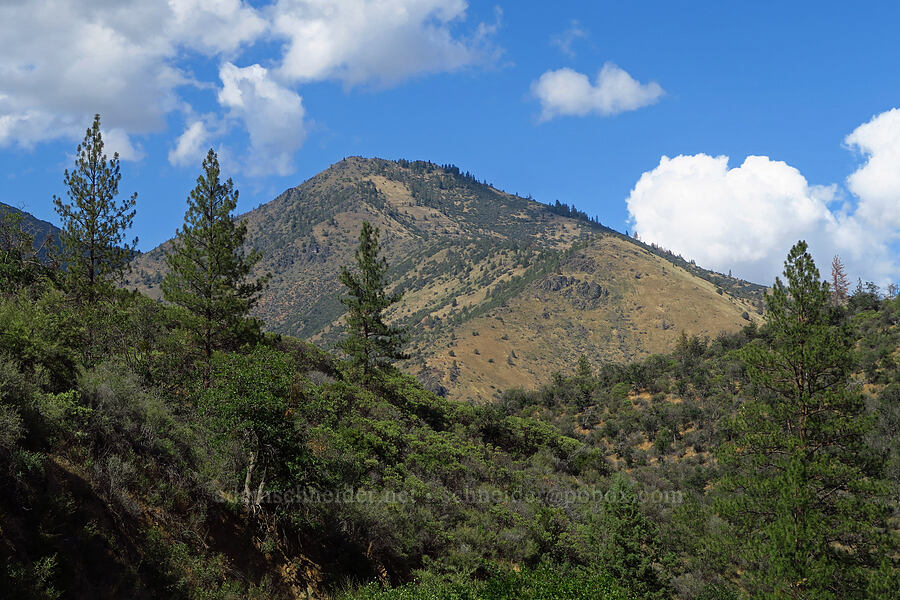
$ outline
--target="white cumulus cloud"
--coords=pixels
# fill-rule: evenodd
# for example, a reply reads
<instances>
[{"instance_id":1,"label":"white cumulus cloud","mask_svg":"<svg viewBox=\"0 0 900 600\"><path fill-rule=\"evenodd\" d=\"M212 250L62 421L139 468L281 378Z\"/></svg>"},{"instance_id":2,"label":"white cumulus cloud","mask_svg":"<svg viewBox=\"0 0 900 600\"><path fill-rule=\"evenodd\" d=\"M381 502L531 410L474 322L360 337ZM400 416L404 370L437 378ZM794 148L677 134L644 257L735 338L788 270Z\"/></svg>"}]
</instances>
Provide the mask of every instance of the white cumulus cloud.
<instances>
[{"instance_id":1,"label":"white cumulus cloud","mask_svg":"<svg viewBox=\"0 0 900 600\"><path fill-rule=\"evenodd\" d=\"M105 126L116 131L123 158L139 159L141 155L128 136L164 130L167 115L181 104L176 88L193 82L178 63L185 48L211 55L233 51L262 33L265 25L254 9L238 0L147 2L136 0L116 2L80 2L76 0L49 0L35 3L0 3L0 36L4 48L0 56L0 146L17 145L28 147L43 141L58 138L79 139L94 113L101 112Z\"/></svg>"},{"instance_id":2,"label":"white cumulus cloud","mask_svg":"<svg viewBox=\"0 0 900 600\"><path fill-rule=\"evenodd\" d=\"M738 167L729 167L728 156L699 155L662 157L658 166L642 175L627 199L627 207L640 238L696 260L702 266L724 272L731 270L737 275L761 283L771 283L781 270L788 250L798 239L808 241L824 278L833 255L840 254L852 275L884 283L897 274L897 266L891 254L888 237L873 235L871 226L856 214L849 214L829 207L837 197L837 186L812 186L794 166L762 156L749 156Z\"/></svg>"},{"instance_id":3,"label":"white cumulus cloud","mask_svg":"<svg viewBox=\"0 0 900 600\"><path fill-rule=\"evenodd\" d=\"M199 166L209 146L211 134L202 119L191 123L177 139L174 148L169 151L168 159L173 166Z\"/></svg>"},{"instance_id":4,"label":"white cumulus cloud","mask_svg":"<svg viewBox=\"0 0 900 600\"><path fill-rule=\"evenodd\" d=\"M418 74L453 70L475 63L484 58L484 34L489 28L480 27L469 38L453 34L452 27L465 19L467 4L464 0L279 0L271 11L273 31L287 42L280 70L280 76L294 81L339 80L350 86L363 83L392 84Z\"/></svg>"},{"instance_id":5,"label":"white cumulus cloud","mask_svg":"<svg viewBox=\"0 0 900 600\"><path fill-rule=\"evenodd\" d=\"M260 175L274 173L285 175L293 172L293 154L302 146L305 136L304 118L305 112L301 97L294 91L277 83L267 69L257 64L242 68L226 62L219 71L223 86L218 95L219 103L228 110L229 116L243 122L249 134L250 146L244 156L245 165L251 174Z\"/></svg>"},{"instance_id":6,"label":"white cumulus cloud","mask_svg":"<svg viewBox=\"0 0 900 600\"><path fill-rule=\"evenodd\" d=\"M105 152L111 157L114 153L118 153L121 160L128 161L137 161L142 159L145 155L141 146L133 142L126 132L121 129L104 129L102 133Z\"/></svg>"},{"instance_id":7,"label":"white cumulus cloud","mask_svg":"<svg viewBox=\"0 0 900 600\"><path fill-rule=\"evenodd\" d=\"M856 149L867 159L865 164L848 177L847 184L849 189L860 199L857 214L875 227L900 228L900 109L895 108L876 116L868 122L860 126L845 138L845 144Z\"/></svg>"},{"instance_id":8,"label":"white cumulus cloud","mask_svg":"<svg viewBox=\"0 0 900 600\"><path fill-rule=\"evenodd\" d=\"M209 55L234 52L242 46L255 40L269 28L268 22L253 8L241 0L167 0L171 11L171 18L167 26L172 39L181 41L186 45Z\"/></svg>"},{"instance_id":9,"label":"white cumulus cloud","mask_svg":"<svg viewBox=\"0 0 900 600\"><path fill-rule=\"evenodd\" d=\"M142 153L132 137L164 131L172 112L184 113L187 124L170 152L170 163L187 164L196 144L218 141L229 128L206 125L202 132L181 87L220 88L223 101L232 97L232 90L241 88L244 101L262 110L271 123L287 124L288 132L269 125L241 106L221 102L221 110L245 124L253 148L276 153L270 158L276 172L286 172L303 135L298 123L303 110L298 92L290 87L305 82L335 79L350 85L361 83L393 84L419 74L452 70L481 61L490 53L496 25L480 24L462 32L468 3L463 0L277 0L257 8L247 0L97 0L47 0L40 2L0 2L0 141L0 147L29 147L51 139L79 139L95 113L101 113L105 130L114 131L123 158L140 159ZM234 71L245 49L259 41L273 44L272 63L261 81L254 66L236 75ZM230 79L217 82L196 80L189 66L198 53L212 59Z\"/></svg>"},{"instance_id":10,"label":"white cumulus cloud","mask_svg":"<svg viewBox=\"0 0 900 600\"><path fill-rule=\"evenodd\" d=\"M568 68L547 71L541 75L539 79L532 84L532 93L539 100L542 109L541 120L545 121L560 116L585 116L591 114L609 116L636 109L656 103L665 92L657 82L643 84L633 78L629 73L612 63L608 62L601 68L593 84L588 76Z\"/></svg>"}]
</instances>

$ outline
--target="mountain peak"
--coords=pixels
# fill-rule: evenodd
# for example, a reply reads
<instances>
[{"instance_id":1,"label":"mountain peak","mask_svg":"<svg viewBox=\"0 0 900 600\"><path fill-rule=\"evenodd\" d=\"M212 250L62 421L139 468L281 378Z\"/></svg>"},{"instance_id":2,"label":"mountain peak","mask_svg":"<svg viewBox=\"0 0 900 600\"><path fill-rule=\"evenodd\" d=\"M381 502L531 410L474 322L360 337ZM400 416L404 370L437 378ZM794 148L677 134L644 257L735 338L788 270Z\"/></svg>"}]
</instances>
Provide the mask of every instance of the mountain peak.
<instances>
[{"instance_id":1,"label":"mountain peak","mask_svg":"<svg viewBox=\"0 0 900 600\"><path fill-rule=\"evenodd\" d=\"M403 292L403 300L391 310L390 318L411 327L410 360L405 367L431 382L434 388L460 398L491 399L502 387L540 382L534 373L564 370L582 354L594 360L625 360L672 348L681 332L712 336L723 330L735 331L757 315L753 302L723 292L702 270L679 264L651 248L588 220L582 213L550 206L498 190L451 165L351 156L241 217L248 225L248 245L263 252L260 270L274 274L268 291L256 310L272 330L307 337L327 348L341 335L340 267L352 264L361 222L368 221L379 228L395 291ZM164 264L158 249L137 259L131 284L156 295Z\"/></svg>"}]
</instances>

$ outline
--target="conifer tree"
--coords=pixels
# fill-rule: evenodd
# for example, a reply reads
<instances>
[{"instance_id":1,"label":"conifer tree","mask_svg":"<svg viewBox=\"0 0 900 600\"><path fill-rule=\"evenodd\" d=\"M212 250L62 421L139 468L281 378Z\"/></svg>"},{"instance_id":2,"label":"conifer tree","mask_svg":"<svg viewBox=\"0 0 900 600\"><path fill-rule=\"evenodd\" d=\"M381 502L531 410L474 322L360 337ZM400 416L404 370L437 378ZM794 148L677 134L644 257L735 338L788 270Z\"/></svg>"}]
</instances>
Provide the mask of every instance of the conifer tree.
<instances>
[{"instance_id":1,"label":"conifer tree","mask_svg":"<svg viewBox=\"0 0 900 600\"><path fill-rule=\"evenodd\" d=\"M601 518L607 537L603 545L602 554L604 567L615 579L631 589L639 598L656 599L671 598L672 594L668 584L657 570L667 562L663 554L657 525L644 514L639 503L639 499L632 486L624 475L618 474L613 479L602 508Z\"/></svg>"},{"instance_id":2,"label":"conifer tree","mask_svg":"<svg viewBox=\"0 0 900 600\"><path fill-rule=\"evenodd\" d=\"M582 409L586 408L591 404L595 383L593 376L592 368L589 360L586 356L582 354L577 363L574 377L574 381L578 396L577 401L578 407Z\"/></svg>"},{"instance_id":3,"label":"conifer tree","mask_svg":"<svg viewBox=\"0 0 900 600\"><path fill-rule=\"evenodd\" d=\"M576 367L575 376L579 379L589 379L593 376L591 364L586 355L582 354L579 358Z\"/></svg>"},{"instance_id":4,"label":"conifer tree","mask_svg":"<svg viewBox=\"0 0 900 600\"><path fill-rule=\"evenodd\" d=\"M769 312L768 335L745 347L740 354L753 387L730 427L733 437L720 451L722 462L730 469L723 478L719 510L736 528L735 540L744 563L743 585L753 598L817 598L879 597L886 577L897 576L890 563L896 539L885 525L889 510L883 501L886 487L880 479L881 462L865 443L870 424L860 392L849 383L854 364L852 338L843 327L829 324L829 284L822 282L804 241L793 246L785 263L785 283L778 277L767 300Z\"/></svg>"},{"instance_id":5,"label":"conifer tree","mask_svg":"<svg viewBox=\"0 0 900 600\"><path fill-rule=\"evenodd\" d=\"M846 304L849 292L849 280L846 273L845 268L839 256L835 255L832 262L832 278L831 287L832 297L835 304L841 305Z\"/></svg>"},{"instance_id":6,"label":"conifer tree","mask_svg":"<svg viewBox=\"0 0 900 600\"><path fill-rule=\"evenodd\" d=\"M22 223L24 219L22 214L15 212L0 205L0 257L4 262L21 261L26 255L31 253L33 245L33 237L24 230Z\"/></svg>"},{"instance_id":7,"label":"conifer tree","mask_svg":"<svg viewBox=\"0 0 900 600\"><path fill-rule=\"evenodd\" d=\"M379 230L364 222L359 236L360 244L355 254L357 273L352 272L346 266L341 269L340 280L347 287L349 295L341 299L348 310L346 317L347 336L338 346L348 354L353 364L361 373L364 381L370 381L379 368L389 366L393 361L407 358L402 349L405 339L405 331L401 328L385 324L384 311L400 299L401 294L389 294L386 290L387 261L380 255Z\"/></svg>"},{"instance_id":8,"label":"conifer tree","mask_svg":"<svg viewBox=\"0 0 900 600\"><path fill-rule=\"evenodd\" d=\"M203 171L189 197L184 223L165 258L169 271L160 286L167 301L185 308L189 313L188 328L202 350L208 374L209 361L214 351L222 349L234 349L258 335L260 327L258 320L247 318L266 284L267 276L254 280L250 278L251 269L261 256L256 252L245 253L242 248L247 232L246 224L235 222L232 215L237 203L238 193L230 178L223 183L220 179L220 169L216 153L211 148L202 165Z\"/></svg>"},{"instance_id":9,"label":"conifer tree","mask_svg":"<svg viewBox=\"0 0 900 600\"><path fill-rule=\"evenodd\" d=\"M137 193L117 204L115 200L121 178L118 152L110 159L105 155L98 113L77 150L74 171L66 170L64 177L69 203L54 195L53 202L62 222L61 240L63 249L61 259L66 266L70 289L77 298L90 305L110 289L110 283L125 273L137 242L137 237L130 244L125 241L125 232L133 225Z\"/></svg>"}]
</instances>

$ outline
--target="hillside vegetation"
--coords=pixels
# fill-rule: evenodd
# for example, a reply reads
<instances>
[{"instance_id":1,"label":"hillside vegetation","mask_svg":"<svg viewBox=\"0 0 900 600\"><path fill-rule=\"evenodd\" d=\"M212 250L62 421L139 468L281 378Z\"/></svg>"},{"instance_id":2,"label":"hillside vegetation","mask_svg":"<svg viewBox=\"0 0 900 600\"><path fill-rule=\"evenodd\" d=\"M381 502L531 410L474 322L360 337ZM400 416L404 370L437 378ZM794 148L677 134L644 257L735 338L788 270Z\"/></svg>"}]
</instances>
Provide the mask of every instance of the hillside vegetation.
<instances>
[{"instance_id":1,"label":"hillside vegetation","mask_svg":"<svg viewBox=\"0 0 900 600\"><path fill-rule=\"evenodd\" d=\"M92 307L92 336L86 339L82 310L69 302L55 272L47 271L36 285L6 286L0 310L0 405L3 493L0 497L0 551L3 555L2 589L16 597L137 598L319 597L357 580L401 583L426 566L439 577L470 577L489 569L573 559L593 567L582 577L607 583L611 598L627 597L624 586L595 571L599 548L584 544L588 529L569 540L577 523L557 508L547 492L600 481L610 473L600 455L543 423L515 417L497 419L488 409L438 398L408 376L390 370L375 389L361 386L340 361L299 340L268 336L253 347L214 356L210 386L204 386L196 352L185 336L186 313L122 291ZM554 578L551 566L535 570L534 579ZM586 525L593 519L585 506L578 520ZM515 495L514 507L499 499Z\"/></svg>"},{"instance_id":2,"label":"hillside vegetation","mask_svg":"<svg viewBox=\"0 0 900 600\"><path fill-rule=\"evenodd\" d=\"M749 324L741 333L708 339L681 336L674 352L627 364L607 363L597 370L584 360L574 372L557 374L539 391L507 391L498 403L480 406L437 397L409 376L388 368L378 382L363 385L345 363L302 340L271 334L237 351L216 352L207 385L195 346L187 340L184 310L121 290L90 307L91 337L86 337L84 309L70 303L58 272L30 263L39 276L5 281L0 309L0 408L3 493L0 497L1 588L16 598L276 598L340 596L344 598L730 598L744 594L747 576L767 566L741 562L735 526L719 517L720 483L730 470L717 459L719 448L733 436L732 419L747 399L760 395L737 350L774 343L773 330ZM866 443L874 457L866 476L885 478L895 499L900 485L900 451L897 440L900 371L897 364L900 304L861 293L831 317L854 342L855 379L874 425ZM886 553L880 574L846 566L868 598L890 598L897 588L896 554ZM886 505L898 521L896 500Z\"/></svg>"},{"instance_id":3,"label":"hillside vegetation","mask_svg":"<svg viewBox=\"0 0 900 600\"><path fill-rule=\"evenodd\" d=\"M609 360L623 361L673 349L680 333L715 336L722 331L733 332L760 316L762 287L702 269L680 257L614 232L566 205L546 205L497 190L452 166L354 157L345 160L241 217L248 227L247 245L263 254L257 270L273 277L255 312L273 332L301 336L329 350L341 333L340 266L350 262L362 221L368 221L380 229L394 290L404 295L388 316L411 331L410 359L403 369L421 378L433 390L455 399L492 400L512 385L544 383L549 370L570 368L582 353L596 365ZM130 285L156 298L164 273L163 246L136 259ZM474 331L481 335L480 344L468 343Z\"/></svg>"},{"instance_id":4,"label":"hillside vegetation","mask_svg":"<svg viewBox=\"0 0 900 600\"><path fill-rule=\"evenodd\" d=\"M383 319L397 303L375 228L363 221L356 253L340 271L348 317L338 333L346 359L298 338L268 331L250 313L266 283L250 274L260 255L242 250L248 228L232 219L237 193L210 149L190 198L179 241L168 249L162 302L117 285L131 257L122 243L133 219L134 196L118 204L119 160L104 155L98 114L66 176L68 201L56 203L64 224L59 265L41 260L19 219L0 221L0 593L13 598L137 598L544 599L895 598L900 585L900 449L896 432L900 423L900 301L863 285L847 298L823 283L803 241L793 247L766 300L767 322L709 338L679 334L673 351L625 363L626 354L597 366L583 354L574 369L546 373L549 383L537 389L507 389L496 402L472 403L441 397L392 364L403 356L404 331ZM661 302L659 294L714 282L672 270L657 253L612 242L595 253L582 237L566 249L543 249L542 278L513 299L526 320L551 291L575 307L607 300ZM663 292L639 283L651 276L642 263L658 268ZM606 276L604 285L588 278L614 264L630 270ZM699 316L674 307L663 317L686 321ZM714 290L721 311L733 301ZM482 323L488 311L462 323Z\"/></svg>"}]
</instances>

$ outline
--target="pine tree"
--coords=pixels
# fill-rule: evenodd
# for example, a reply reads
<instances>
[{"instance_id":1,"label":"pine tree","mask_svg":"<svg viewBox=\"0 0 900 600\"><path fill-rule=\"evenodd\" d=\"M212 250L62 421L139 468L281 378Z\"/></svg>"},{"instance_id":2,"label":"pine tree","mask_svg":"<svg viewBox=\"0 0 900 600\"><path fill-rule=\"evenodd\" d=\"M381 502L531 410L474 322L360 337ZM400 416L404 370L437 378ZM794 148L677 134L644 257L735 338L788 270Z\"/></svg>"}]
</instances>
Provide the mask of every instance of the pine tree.
<instances>
[{"instance_id":1,"label":"pine tree","mask_svg":"<svg viewBox=\"0 0 900 600\"><path fill-rule=\"evenodd\" d=\"M574 382L577 393L577 406L581 409L585 409L592 403L594 390L596 385L593 375L591 364L587 356L582 354L577 363L574 378Z\"/></svg>"},{"instance_id":2,"label":"pine tree","mask_svg":"<svg viewBox=\"0 0 900 600\"><path fill-rule=\"evenodd\" d=\"M220 169L216 153L211 148L202 165L203 171L189 197L184 223L165 258L169 271L160 286L167 301L185 308L189 313L188 328L202 350L208 379L210 358L215 350L235 348L259 335L260 323L247 316L266 284L268 276L251 281L250 272L261 256L256 252L245 253L242 248L248 231L245 224L235 222L232 216L239 195L230 178L223 183L220 179Z\"/></svg>"},{"instance_id":3,"label":"pine tree","mask_svg":"<svg viewBox=\"0 0 900 600\"><path fill-rule=\"evenodd\" d=\"M602 550L603 566L615 579L631 589L637 597L647 599L672 598L672 592L658 570L666 561L661 548L658 527L642 510L633 487L621 473L613 479L602 508L601 518L606 536Z\"/></svg>"},{"instance_id":4,"label":"pine tree","mask_svg":"<svg viewBox=\"0 0 900 600\"><path fill-rule=\"evenodd\" d=\"M23 261L27 255L32 254L33 244L33 237L23 229L22 223L24 219L23 215L0 206L0 259L4 262Z\"/></svg>"},{"instance_id":5,"label":"pine tree","mask_svg":"<svg viewBox=\"0 0 900 600\"><path fill-rule=\"evenodd\" d=\"M65 172L64 179L69 203L54 195L53 202L62 222L61 240L63 248L61 259L66 266L70 289L77 298L90 305L111 289L111 283L125 273L137 242L137 237L130 244L125 242L125 231L131 227L135 215L136 193L119 204L115 202L121 177L118 152L109 160L106 156L100 128L100 116L98 113L76 152L75 170Z\"/></svg>"},{"instance_id":6,"label":"pine tree","mask_svg":"<svg viewBox=\"0 0 900 600\"><path fill-rule=\"evenodd\" d=\"M591 364L586 355L581 354L576 365L575 378L588 380L593 376Z\"/></svg>"},{"instance_id":7,"label":"pine tree","mask_svg":"<svg viewBox=\"0 0 900 600\"><path fill-rule=\"evenodd\" d=\"M844 328L829 323L830 286L822 281L804 242L799 242L789 253L784 269L785 283L778 277L767 300L769 312L768 334L740 351L752 385L752 397L747 398L730 426L733 437L720 451L721 462L729 468L721 483L725 494L718 504L720 512L736 527L735 543L744 562L743 583L753 598L854 598L867 588L875 598L878 584L890 570L891 548L896 540L886 527L887 505L883 502L886 487L880 479L881 462L865 443L870 424L860 392L849 384L854 364L851 337Z\"/></svg>"},{"instance_id":8,"label":"pine tree","mask_svg":"<svg viewBox=\"0 0 900 600\"><path fill-rule=\"evenodd\" d=\"M380 255L379 230L364 222L359 236L360 244L355 254L357 272L353 273L346 266L341 269L340 280L348 289L349 295L341 299L348 310L346 317L347 336L338 346L348 354L353 364L361 373L364 381L370 381L379 369L390 365L393 361L407 358L402 350L405 340L405 331L401 328L385 324L384 311L400 299L401 294L390 294L386 292L386 281L387 261Z\"/></svg>"},{"instance_id":9,"label":"pine tree","mask_svg":"<svg viewBox=\"0 0 900 600\"><path fill-rule=\"evenodd\" d=\"M846 304L849 292L849 280L846 274L845 268L839 256L835 255L832 262L832 279L831 286L832 298L835 304L841 305Z\"/></svg>"}]
</instances>

